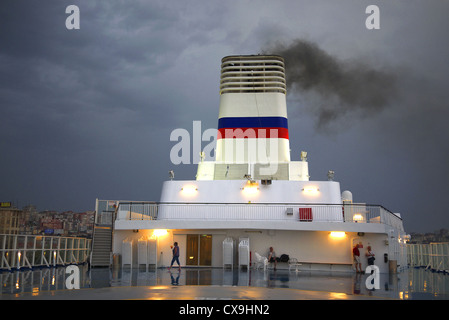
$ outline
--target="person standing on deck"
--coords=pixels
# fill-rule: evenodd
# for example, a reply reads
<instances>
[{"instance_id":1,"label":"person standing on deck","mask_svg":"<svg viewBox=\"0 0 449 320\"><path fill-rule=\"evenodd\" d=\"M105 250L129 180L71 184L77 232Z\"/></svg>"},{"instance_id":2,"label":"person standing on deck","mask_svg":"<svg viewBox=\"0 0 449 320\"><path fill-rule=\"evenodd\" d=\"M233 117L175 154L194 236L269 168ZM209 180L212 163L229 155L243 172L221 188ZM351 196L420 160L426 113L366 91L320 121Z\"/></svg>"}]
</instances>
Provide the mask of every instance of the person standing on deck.
<instances>
[{"instance_id":1,"label":"person standing on deck","mask_svg":"<svg viewBox=\"0 0 449 320\"><path fill-rule=\"evenodd\" d=\"M353 249L353 257L356 270L357 273L362 272L361 268L360 253L359 248L359 244L356 244L354 248Z\"/></svg>"},{"instance_id":2,"label":"person standing on deck","mask_svg":"<svg viewBox=\"0 0 449 320\"><path fill-rule=\"evenodd\" d=\"M170 271L175 261L177 262L179 269L180 272L181 270L181 266L179 261L179 257L180 253L178 243L176 242L174 242L174 246L172 250L173 256L170 266L168 269Z\"/></svg>"}]
</instances>

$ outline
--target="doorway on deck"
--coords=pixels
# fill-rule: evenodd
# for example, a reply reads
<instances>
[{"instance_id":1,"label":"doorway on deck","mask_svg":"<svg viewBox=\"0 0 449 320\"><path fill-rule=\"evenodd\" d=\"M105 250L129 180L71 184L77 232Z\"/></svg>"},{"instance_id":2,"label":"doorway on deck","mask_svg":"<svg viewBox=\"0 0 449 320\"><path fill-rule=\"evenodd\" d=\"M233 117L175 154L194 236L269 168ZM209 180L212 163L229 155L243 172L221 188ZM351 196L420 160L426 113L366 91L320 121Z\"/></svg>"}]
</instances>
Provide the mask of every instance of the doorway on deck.
<instances>
[{"instance_id":1,"label":"doorway on deck","mask_svg":"<svg viewBox=\"0 0 449 320\"><path fill-rule=\"evenodd\" d=\"M186 265L195 266L212 266L212 235L204 234L187 234L186 255Z\"/></svg>"}]
</instances>

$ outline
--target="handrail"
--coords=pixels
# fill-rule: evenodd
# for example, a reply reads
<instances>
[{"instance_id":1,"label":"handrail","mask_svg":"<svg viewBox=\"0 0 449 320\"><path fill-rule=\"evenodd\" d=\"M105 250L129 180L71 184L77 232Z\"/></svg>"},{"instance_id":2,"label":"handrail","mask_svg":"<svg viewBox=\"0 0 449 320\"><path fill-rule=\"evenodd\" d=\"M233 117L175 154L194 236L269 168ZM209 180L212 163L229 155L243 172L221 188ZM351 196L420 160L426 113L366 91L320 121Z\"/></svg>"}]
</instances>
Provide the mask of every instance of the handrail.
<instances>
[{"instance_id":1,"label":"handrail","mask_svg":"<svg viewBox=\"0 0 449 320\"><path fill-rule=\"evenodd\" d=\"M189 220L277 220L298 221L298 208L312 208L314 217L312 221L325 221L355 223L379 223L394 226L402 222L403 219L381 205L373 205L360 203L345 204L299 203L236 203L172 202L136 201L118 202L114 220L176 220L178 219ZM286 208L292 208L295 214L286 214Z\"/></svg>"},{"instance_id":2,"label":"handrail","mask_svg":"<svg viewBox=\"0 0 449 320\"><path fill-rule=\"evenodd\" d=\"M333 206L358 206L363 205L369 207L379 207L393 214L390 210L381 205L374 204L360 203L353 203L349 204L345 203L338 204L334 203L306 203L282 202L271 203L259 202L244 203L238 202L172 202L150 201L119 201L117 208L121 204L204 204L214 204L225 205L229 204L236 205L298 205L305 206L309 205L312 206L321 205L326 206L324 205Z\"/></svg>"}]
</instances>

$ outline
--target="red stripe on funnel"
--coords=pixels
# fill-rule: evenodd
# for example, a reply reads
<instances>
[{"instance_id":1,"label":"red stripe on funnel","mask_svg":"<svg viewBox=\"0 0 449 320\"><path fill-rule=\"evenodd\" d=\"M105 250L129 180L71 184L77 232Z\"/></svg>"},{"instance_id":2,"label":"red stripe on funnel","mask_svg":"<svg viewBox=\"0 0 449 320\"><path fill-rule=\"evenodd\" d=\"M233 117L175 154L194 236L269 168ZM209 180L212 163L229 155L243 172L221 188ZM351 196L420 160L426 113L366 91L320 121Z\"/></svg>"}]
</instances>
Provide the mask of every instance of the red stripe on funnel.
<instances>
[{"instance_id":1,"label":"red stripe on funnel","mask_svg":"<svg viewBox=\"0 0 449 320\"><path fill-rule=\"evenodd\" d=\"M251 138L278 138L289 139L288 130L287 128L219 128L218 131L217 139L225 139L223 138L229 139L242 138L246 139Z\"/></svg>"}]
</instances>

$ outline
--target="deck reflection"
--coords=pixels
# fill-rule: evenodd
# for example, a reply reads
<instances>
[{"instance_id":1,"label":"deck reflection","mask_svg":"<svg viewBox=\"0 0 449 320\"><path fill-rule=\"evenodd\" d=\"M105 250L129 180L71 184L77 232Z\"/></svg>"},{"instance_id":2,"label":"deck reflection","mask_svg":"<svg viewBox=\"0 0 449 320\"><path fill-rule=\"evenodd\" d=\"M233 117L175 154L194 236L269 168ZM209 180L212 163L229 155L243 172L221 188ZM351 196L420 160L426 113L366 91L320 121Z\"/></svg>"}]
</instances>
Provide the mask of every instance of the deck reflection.
<instances>
[{"instance_id":1,"label":"deck reflection","mask_svg":"<svg viewBox=\"0 0 449 320\"><path fill-rule=\"evenodd\" d=\"M165 269L147 270L127 268L123 269L95 268L91 269L86 265L80 265L80 288L99 288L129 286L149 286L156 288L179 286L211 286L242 287L283 288L307 291L328 292L332 298L341 299L348 295L361 295L389 299L449 299L449 275L418 269L411 268L396 275L380 274L380 290L367 290L365 283L367 275L341 272L306 271L298 272L283 270L274 271L225 269L215 268L183 268L180 273L177 269L169 272ZM66 290L66 281L67 275L64 267L35 269L0 273L1 293L4 298L11 294L30 293L38 295L42 291Z\"/></svg>"}]
</instances>

